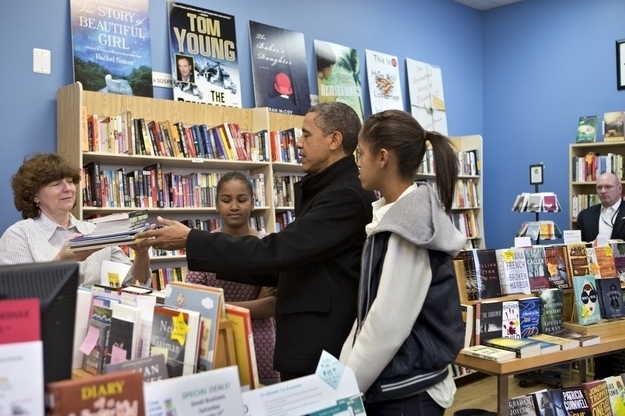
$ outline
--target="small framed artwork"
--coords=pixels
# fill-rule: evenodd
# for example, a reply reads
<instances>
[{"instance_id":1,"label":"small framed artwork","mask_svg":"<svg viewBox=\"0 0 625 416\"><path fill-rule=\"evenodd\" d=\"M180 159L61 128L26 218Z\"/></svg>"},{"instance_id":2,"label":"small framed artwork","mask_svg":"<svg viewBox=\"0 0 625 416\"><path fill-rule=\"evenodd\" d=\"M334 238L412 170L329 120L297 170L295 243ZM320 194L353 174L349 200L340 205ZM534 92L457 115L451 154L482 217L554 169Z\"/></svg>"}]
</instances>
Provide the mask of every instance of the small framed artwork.
<instances>
[{"instance_id":1,"label":"small framed artwork","mask_svg":"<svg viewBox=\"0 0 625 416\"><path fill-rule=\"evenodd\" d=\"M539 164L535 165L530 165L530 184L533 185L538 185L543 184L543 166L542 164Z\"/></svg>"},{"instance_id":2,"label":"small framed artwork","mask_svg":"<svg viewBox=\"0 0 625 416\"><path fill-rule=\"evenodd\" d=\"M616 41L616 52L617 74L617 87L619 91L625 89L625 39L621 39Z\"/></svg>"}]
</instances>

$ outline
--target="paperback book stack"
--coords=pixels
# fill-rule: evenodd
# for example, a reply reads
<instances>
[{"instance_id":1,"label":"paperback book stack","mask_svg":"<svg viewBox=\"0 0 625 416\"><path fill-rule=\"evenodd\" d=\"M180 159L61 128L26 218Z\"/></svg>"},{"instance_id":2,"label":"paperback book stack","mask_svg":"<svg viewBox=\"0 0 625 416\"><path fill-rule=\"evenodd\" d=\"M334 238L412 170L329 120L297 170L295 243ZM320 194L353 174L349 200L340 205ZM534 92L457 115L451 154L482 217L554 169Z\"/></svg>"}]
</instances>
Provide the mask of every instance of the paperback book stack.
<instances>
[{"instance_id":1,"label":"paperback book stack","mask_svg":"<svg viewBox=\"0 0 625 416\"><path fill-rule=\"evenodd\" d=\"M69 240L69 249L75 251L95 249L112 245L134 244L134 235L145 229L148 224L148 215L147 210L138 210L129 212L113 214L89 220L96 225L95 230L89 234Z\"/></svg>"}]
</instances>

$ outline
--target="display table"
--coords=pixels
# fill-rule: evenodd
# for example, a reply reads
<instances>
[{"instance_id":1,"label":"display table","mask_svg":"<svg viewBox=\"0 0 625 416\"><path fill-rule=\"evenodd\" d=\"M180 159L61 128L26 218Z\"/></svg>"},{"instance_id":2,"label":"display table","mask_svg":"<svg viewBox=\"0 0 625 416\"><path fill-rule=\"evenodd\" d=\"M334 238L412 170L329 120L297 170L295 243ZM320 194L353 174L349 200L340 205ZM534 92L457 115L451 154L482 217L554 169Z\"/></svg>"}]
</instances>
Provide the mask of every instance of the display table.
<instances>
[{"instance_id":1,"label":"display table","mask_svg":"<svg viewBox=\"0 0 625 416\"><path fill-rule=\"evenodd\" d=\"M618 335L602 337L600 343L592 346L575 348L567 351L561 351L529 358L511 360L500 363L467 355L460 353L454 362L458 365L473 369L497 377L497 414L506 415L508 411L508 386L509 376L568 362L579 361L580 382L586 382L586 358L605 354L620 350L625 349L625 334Z\"/></svg>"}]
</instances>

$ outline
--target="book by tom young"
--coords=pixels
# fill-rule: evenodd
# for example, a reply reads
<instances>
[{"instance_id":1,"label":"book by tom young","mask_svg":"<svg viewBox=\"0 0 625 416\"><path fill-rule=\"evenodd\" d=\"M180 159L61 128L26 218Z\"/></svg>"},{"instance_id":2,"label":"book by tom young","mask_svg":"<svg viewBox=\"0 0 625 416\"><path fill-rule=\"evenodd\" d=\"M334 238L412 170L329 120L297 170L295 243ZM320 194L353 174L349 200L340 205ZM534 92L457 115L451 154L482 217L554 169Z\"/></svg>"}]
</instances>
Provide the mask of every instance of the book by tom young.
<instances>
[{"instance_id":1,"label":"book by tom young","mask_svg":"<svg viewBox=\"0 0 625 416\"><path fill-rule=\"evenodd\" d=\"M242 106L235 24L234 16L227 14L180 3L170 3L169 18L169 31L174 100L178 100L225 106L238 107Z\"/></svg>"}]
</instances>

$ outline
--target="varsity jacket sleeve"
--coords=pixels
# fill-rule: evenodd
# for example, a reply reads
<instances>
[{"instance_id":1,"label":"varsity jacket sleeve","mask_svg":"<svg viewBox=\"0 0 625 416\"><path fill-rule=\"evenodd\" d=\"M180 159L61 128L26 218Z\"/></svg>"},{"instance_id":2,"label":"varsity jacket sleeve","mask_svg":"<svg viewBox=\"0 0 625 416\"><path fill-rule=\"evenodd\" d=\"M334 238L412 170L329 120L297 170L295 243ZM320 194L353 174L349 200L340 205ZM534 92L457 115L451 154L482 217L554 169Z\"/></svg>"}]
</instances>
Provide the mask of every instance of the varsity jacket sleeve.
<instances>
[{"instance_id":1,"label":"varsity jacket sleeve","mask_svg":"<svg viewBox=\"0 0 625 416\"><path fill-rule=\"evenodd\" d=\"M393 357L408 336L423 306L432 278L428 251L412 244L393 233L389 239L387 251L384 260L377 297L374 301L354 343L353 334L346 341L341 354L341 361L354 370L357 382L362 393L366 392Z\"/></svg>"},{"instance_id":2,"label":"varsity jacket sleeve","mask_svg":"<svg viewBox=\"0 0 625 416\"><path fill-rule=\"evenodd\" d=\"M189 234L187 242L187 262L190 270L205 271L230 274L271 274L312 261L319 261L334 255L363 230L364 207L360 197L356 192L347 188L338 187L324 193L310 210L278 233L272 233L261 239L251 236L233 237L223 233L212 233L193 229Z\"/></svg>"}]
</instances>

